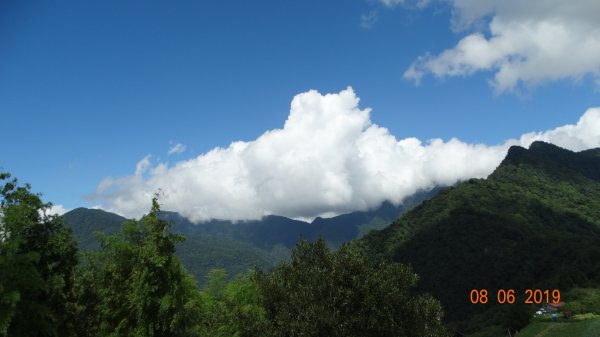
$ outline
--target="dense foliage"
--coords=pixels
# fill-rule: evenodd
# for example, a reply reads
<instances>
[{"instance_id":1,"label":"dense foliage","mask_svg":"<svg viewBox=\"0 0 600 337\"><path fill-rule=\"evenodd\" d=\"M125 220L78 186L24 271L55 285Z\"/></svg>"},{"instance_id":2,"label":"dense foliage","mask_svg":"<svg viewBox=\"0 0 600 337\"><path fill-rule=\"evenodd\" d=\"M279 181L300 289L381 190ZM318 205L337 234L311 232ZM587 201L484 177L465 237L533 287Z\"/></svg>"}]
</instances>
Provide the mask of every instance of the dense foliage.
<instances>
[{"instance_id":1,"label":"dense foliage","mask_svg":"<svg viewBox=\"0 0 600 337\"><path fill-rule=\"evenodd\" d=\"M240 275L232 282L227 282L228 277L224 269L214 269L208 275L209 281L201 293L202 305L202 318L197 322L201 336L212 337L253 337L268 336L271 329L271 324L267 319L262 303L262 294L255 280L255 272L251 271Z\"/></svg>"},{"instance_id":2,"label":"dense foliage","mask_svg":"<svg viewBox=\"0 0 600 337\"><path fill-rule=\"evenodd\" d=\"M71 236L71 231L63 225L62 218L46 214L51 205L42 202L39 195L31 193L29 185L20 186L16 179L11 179L8 173L0 173L0 336L73 336L74 331L73 320L75 309L74 286L74 269L77 264L77 247Z\"/></svg>"},{"instance_id":3,"label":"dense foliage","mask_svg":"<svg viewBox=\"0 0 600 337\"><path fill-rule=\"evenodd\" d=\"M262 302L272 329L267 336L279 337L296 336L342 336L346 337L389 336L444 336L445 332L441 322L442 310L439 302L427 295L413 295L412 288L416 285L418 278L409 267L394 263L376 263L368 259L365 254L346 245L334 252L330 251L323 240L319 239L315 244L301 241L293 252L291 262L279 264L272 273L258 273L256 279L263 296Z\"/></svg>"},{"instance_id":4,"label":"dense foliage","mask_svg":"<svg viewBox=\"0 0 600 337\"><path fill-rule=\"evenodd\" d=\"M565 294L565 300L568 302L565 306L564 311L567 315L571 316L590 313L600 316L600 288L575 288Z\"/></svg>"},{"instance_id":5,"label":"dense foliage","mask_svg":"<svg viewBox=\"0 0 600 337\"><path fill-rule=\"evenodd\" d=\"M257 268L266 270L271 268L277 264L277 262L284 260L289 256L289 249L282 248L281 254L275 249L269 252L246 243L228 237L212 235L188 234L185 241L178 245L176 253L181 260L186 269L197 279L200 286L206 285L208 281L208 274L213 269L225 269L228 276L228 280L231 280L237 276L243 274L249 269Z\"/></svg>"}]
</instances>

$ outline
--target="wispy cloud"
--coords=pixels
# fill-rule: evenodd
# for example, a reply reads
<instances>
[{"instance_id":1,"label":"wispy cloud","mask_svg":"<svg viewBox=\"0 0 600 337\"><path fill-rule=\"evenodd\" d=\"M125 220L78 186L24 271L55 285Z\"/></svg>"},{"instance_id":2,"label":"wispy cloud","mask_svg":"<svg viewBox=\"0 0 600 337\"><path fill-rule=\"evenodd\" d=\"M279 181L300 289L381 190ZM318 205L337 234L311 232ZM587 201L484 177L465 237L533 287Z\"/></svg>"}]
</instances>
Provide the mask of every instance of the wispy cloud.
<instances>
[{"instance_id":1,"label":"wispy cloud","mask_svg":"<svg viewBox=\"0 0 600 337\"><path fill-rule=\"evenodd\" d=\"M375 23L377 22L378 18L378 12L375 10L373 10L369 12L361 15L361 25L364 29L368 29L372 28Z\"/></svg>"},{"instance_id":2,"label":"wispy cloud","mask_svg":"<svg viewBox=\"0 0 600 337\"><path fill-rule=\"evenodd\" d=\"M150 159L151 155L146 155L142 160L137 163L135 173L136 176L141 176L150 166Z\"/></svg>"},{"instance_id":3,"label":"wispy cloud","mask_svg":"<svg viewBox=\"0 0 600 337\"><path fill-rule=\"evenodd\" d=\"M137 164L134 175L114 179L109 177L99 184L96 197L105 209L129 216L138 216L146 212L151 195L160 189L164 192L164 209L178 211L196 222L213 218L237 220L256 219L268 214L276 214L296 218L311 218L324 214L332 214L377 207L384 199L396 203L419 190L439 185L449 185L465 179L486 177L497 167L511 145L529 146L534 140L544 140L572 150L580 150L600 146L600 107L587 110L576 124L563 126L547 131L529 133L498 145L470 144L455 138L449 140L435 139L424 142L415 138L398 139L385 128L374 124L370 117L370 109L359 109L359 97L349 88L338 93L323 95L314 90L294 96L288 118L281 129L269 130L253 141L232 143L226 148L217 148L191 159L181 161L172 166L162 163L151 164L147 155Z\"/></svg>"},{"instance_id":4,"label":"wispy cloud","mask_svg":"<svg viewBox=\"0 0 600 337\"><path fill-rule=\"evenodd\" d=\"M392 8L400 5L403 6L411 8L423 8L427 6L432 0L379 0L380 3L387 7L388 7Z\"/></svg>"},{"instance_id":5,"label":"wispy cloud","mask_svg":"<svg viewBox=\"0 0 600 337\"><path fill-rule=\"evenodd\" d=\"M398 5L404 3L404 0L380 0L380 2L386 6L391 7L397 6Z\"/></svg>"},{"instance_id":6,"label":"wispy cloud","mask_svg":"<svg viewBox=\"0 0 600 337\"><path fill-rule=\"evenodd\" d=\"M169 148L168 153L168 155L175 154L183 153L186 149L186 146L180 143L177 143Z\"/></svg>"}]
</instances>

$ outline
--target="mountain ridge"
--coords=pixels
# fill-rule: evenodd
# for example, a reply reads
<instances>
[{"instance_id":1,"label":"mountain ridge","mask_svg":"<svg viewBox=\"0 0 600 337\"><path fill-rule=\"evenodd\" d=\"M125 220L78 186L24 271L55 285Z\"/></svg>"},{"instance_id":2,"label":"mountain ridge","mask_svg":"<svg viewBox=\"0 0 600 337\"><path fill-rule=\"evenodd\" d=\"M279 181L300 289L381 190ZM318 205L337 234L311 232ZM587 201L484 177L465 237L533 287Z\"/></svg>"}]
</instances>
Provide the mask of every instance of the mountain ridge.
<instances>
[{"instance_id":1,"label":"mountain ridge","mask_svg":"<svg viewBox=\"0 0 600 337\"><path fill-rule=\"evenodd\" d=\"M335 247L361 236L370 230L384 227L397 218L401 213L437 193L438 189L418 193L406 199L402 205L394 206L386 201L376 210L353 212L326 219L317 218L311 223L274 215L265 216L262 220L241 221L236 223L223 220L214 220L199 224L195 224L176 212L162 211L160 217L173 222L172 230L185 236L186 240L177 246L177 253L185 267L203 284L206 280L206 273L213 268L225 268L232 277L250 268L258 267L262 269L268 269L274 266L277 262L288 258L291 250L301 238L314 242L319 236L323 236L330 246ZM99 249L99 243L95 238L94 232L115 233L127 219L121 216L98 209L78 208L64 214L65 223L73 229L74 235L83 251Z\"/></svg>"},{"instance_id":2,"label":"mountain ridge","mask_svg":"<svg viewBox=\"0 0 600 337\"><path fill-rule=\"evenodd\" d=\"M590 149L578 152L568 151L553 144L541 141L537 141L532 143L528 149L518 146L511 146L508 151L506 156L499 166L499 168L509 165L517 166L520 165L531 165L539 168L550 169L554 169L554 174L560 174L561 171L557 171L558 167L562 169L562 173L567 172L571 173L576 172L588 178L596 181L600 180L600 164L597 159L600 155L600 148ZM566 178L563 174L561 178Z\"/></svg>"}]
</instances>

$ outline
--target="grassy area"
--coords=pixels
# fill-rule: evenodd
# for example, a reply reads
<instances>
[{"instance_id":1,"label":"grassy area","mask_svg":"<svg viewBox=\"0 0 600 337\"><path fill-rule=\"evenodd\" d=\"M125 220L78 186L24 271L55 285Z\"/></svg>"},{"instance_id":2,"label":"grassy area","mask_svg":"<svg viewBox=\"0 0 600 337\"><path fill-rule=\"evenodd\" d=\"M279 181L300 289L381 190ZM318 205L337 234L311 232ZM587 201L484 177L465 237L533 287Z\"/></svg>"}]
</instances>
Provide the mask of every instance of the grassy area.
<instances>
[{"instance_id":1,"label":"grassy area","mask_svg":"<svg viewBox=\"0 0 600 337\"><path fill-rule=\"evenodd\" d=\"M587 319L570 321L556 322L534 322L529 325L516 336L521 337L600 337L600 318L596 318L592 319Z\"/></svg>"}]
</instances>

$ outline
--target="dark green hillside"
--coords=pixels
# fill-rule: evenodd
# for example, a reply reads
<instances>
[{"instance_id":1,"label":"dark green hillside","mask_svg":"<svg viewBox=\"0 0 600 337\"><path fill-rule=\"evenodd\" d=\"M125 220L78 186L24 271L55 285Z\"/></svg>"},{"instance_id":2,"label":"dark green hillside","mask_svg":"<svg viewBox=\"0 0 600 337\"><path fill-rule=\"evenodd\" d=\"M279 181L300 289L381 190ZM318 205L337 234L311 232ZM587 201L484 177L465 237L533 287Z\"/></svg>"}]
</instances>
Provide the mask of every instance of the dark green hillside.
<instances>
[{"instance_id":1,"label":"dark green hillside","mask_svg":"<svg viewBox=\"0 0 600 337\"><path fill-rule=\"evenodd\" d=\"M202 235L225 236L250 244L258 248L270 250L277 245L283 245L290 248L294 246L300 237L309 230L310 224L302 221L295 220L280 216L267 216L260 220L242 221L234 223L230 221L220 220L213 220L197 224L190 221L186 218L177 213L173 212L163 211L161 217L175 223L174 230L182 233L186 235Z\"/></svg>"},{"instance_id":2,"label":"dark green hillside","mask_svg":"<svg viewBox=\"0 0 600 337\"><path fill-rule=\"evenodd\" d=\"M543 142L534 142L529 149L512 146L503 162L488 179L473 179L442 191L435 197L410 211L384 230L372 233L359 242L371 255L410 263L421 278L420 289L430 292L445 305L449 320L469 319L475 313L484 311L494 305L472 305L467 301L470 289L487 289L495 295L497 289L511 289L522 290L530 288L567 290L575 286L596 286L600 284L600 158L598 149L576 153ZM508 327L521 324L509 313L485 316L494 323ZM504 306L502 311L519 312L518 306ZM529 311L525 310L518 315L527 317Z\"/></svg>"},{"instance_id":3,"label":"dark green hillside","mask_svg":"<svg viewBox=\"0 0 600 337\"><path fill-rule=\"evenodd\" d=\"M72 228L74 237L78 243L80 250L94 250L99 248L99 241L94 237L94 232L101 232L107 235L113 234L119 230L121 226L127 219L116 214L97 209L78 208L68 212L63 215L65 223Z\"/></svg>"},{"instance_id":4,"label":"dark green hillside","mask_svg":"<svg viewBox=\"0 0 600 337\"><path fill-rule=\"evenodd\" d=\"M185 268L198 280L200 284L204 284L209 270L215 268L224 268L232 277L251 268L257 267L265 269L271 267L281 259L281 254L270 253L246 243L240 242L226 236L221 236L202 234L187 233L184 241L177 245L177 254ZM82 251L99 250L99 242L93 233L100 232L108 235L116 233L127 219L118 215L100 210L94 209L79 208L68 212L64 215L65 223L72 228L74 237Z\"/></svg>"},{"instance_id":5,"label":"dark green hillside","mask_svg":"<svg viewBox=\"0 0 600 337\"><path fill-rule=\"evenodd\" d=\"M187 235L185 240L176 247L176 255L179 257L187 271L191 273L201 285L206 284L208 273L211 269L219 268L227 270L227 274L233 277L243 273L250 269L257 267L263 270L269 269L282 259L276 255L248 244L223 236L201 235Z\"/></svg>"}]
</instances>

